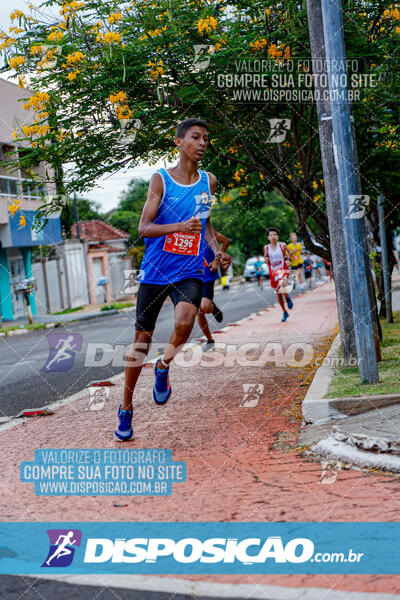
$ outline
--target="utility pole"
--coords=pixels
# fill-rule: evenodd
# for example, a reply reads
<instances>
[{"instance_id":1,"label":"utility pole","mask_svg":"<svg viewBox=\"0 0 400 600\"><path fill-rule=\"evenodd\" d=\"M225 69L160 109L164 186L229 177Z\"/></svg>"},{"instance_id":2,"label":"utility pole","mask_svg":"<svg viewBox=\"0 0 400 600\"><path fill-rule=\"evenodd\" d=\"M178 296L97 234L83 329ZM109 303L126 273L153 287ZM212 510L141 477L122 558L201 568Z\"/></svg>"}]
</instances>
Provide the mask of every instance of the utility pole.
<instances>
[{"instance_id":1,"label":"utility pole","mask_svg":"<svg viewBox=\"0 0 400 600\"><path fill-rule=\"evenodd\" d=\"M379 320L376 296L372 278L372 268L369 254L367 217L365 216L360 219L361 233L362 238L367 282L373 327L376 353L378 363L382 359L380 346L381 334L381 328ZM358 196L362 194L362 188L357 148L354 117L350 114L351 131L353 142L353 157L355 172L357 191ZM350 105L350 113L351 113L351 103Z\"/></svg>"},{"instance_id":2,"label":"utility pole","mask_svg":"<svg viewBox=\"0 0 400 600\"><path fill-rule=\"evenodd\" d=\"M380 235L381 257L381 262L383 274L384 290L386 313L387 323L393 323L392 304L389 267L388 252L384 210L384 199L382 195L378 195L378 205L379 227Z\"/></svg>"},{"instance_id":3,"label":"utility pole","mask_svg":"<svg viewBox=\"0 0 400 600\"><path fill-rule=\"evenodd\" d=\"M351 131L350 113L348 99L346 60L342 7L340 0L321 0L325 48L328 70L335 161L337 166L339 191L349 279L360 378L362 383L374 383L379 381L378 371L365 265L360 219L356 213L364 214L362 208L357 205L357 185L353 157L353 143ZM352 208L357 209L353 214Z\"/></svg>"},{"instance_id":4,"label":"utility pole","mask_svg":"<svg viewBox=\"0 0 400 600\"><path fill-rule=\"evenodd\" d=\"M319 135L323 173L332 260L341 342L344 364L354 365L353 361L357 354L348 271L346 257L345 245L338 185L338 176L334 158L331 111L328 82L326 74L325 45L322 16L321 0L307 0L308 23L311 52L314 78L314 86L316 94L316 104L318 117Z\"/></svg>"}]
</instances>

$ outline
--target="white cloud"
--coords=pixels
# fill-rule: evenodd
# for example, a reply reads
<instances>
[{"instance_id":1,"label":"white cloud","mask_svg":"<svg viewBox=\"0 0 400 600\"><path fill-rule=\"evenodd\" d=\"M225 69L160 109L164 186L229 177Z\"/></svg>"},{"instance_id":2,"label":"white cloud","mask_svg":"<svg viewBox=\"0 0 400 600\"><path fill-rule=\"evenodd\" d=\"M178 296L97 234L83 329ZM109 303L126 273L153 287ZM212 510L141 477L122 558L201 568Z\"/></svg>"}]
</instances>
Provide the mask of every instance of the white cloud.
<instances>
[{"instance_id":1,"label":"white cloud","mask_svg":"<svg viewBox=\"0 0 400 600\"><path fill-rule=\"evenodd\" d=\"M163 161L160 161L156 164L152 166L144 164L135 168L119 172L114 175L105 177L100 180L97 187L90 192L83 193L83 196L91 199L100 202L103 211L105 212L110 210L118 205L120 195L123 190L127 188L129 181L133 178L138 178L146 180L150 180L152 174L161 167L165 166ZM169 163L166 168L169 168Z\"/></svg>"}]
</instances>

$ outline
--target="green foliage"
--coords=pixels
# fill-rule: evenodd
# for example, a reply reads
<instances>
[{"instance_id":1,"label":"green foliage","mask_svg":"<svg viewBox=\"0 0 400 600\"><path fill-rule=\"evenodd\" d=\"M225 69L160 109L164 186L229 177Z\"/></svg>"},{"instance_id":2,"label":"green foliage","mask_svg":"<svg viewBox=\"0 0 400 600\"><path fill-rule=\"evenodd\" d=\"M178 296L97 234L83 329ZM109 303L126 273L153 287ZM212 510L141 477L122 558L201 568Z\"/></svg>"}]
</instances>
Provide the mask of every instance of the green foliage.
<instances>
[{"instance_id":1,"label":"green foliage","mask_svg":"<svg viewBox=\"0 0 400 600\"><path fill-rule=\"evenodd\" d=\"M81 306L78 306L80 307L69 308L65 309L64 310L52 313L50 313L54 315L67 314L72 313L80 310L85 307Z\"/></svg>"},{"instance_id":2,"label":"green foliage","mask_svg":"<svg viewBox=\"0 0 400 600\"><path fill-rule=\"evenodd\" d=\"M139 269L143 258L145 253L145 246L143 243L137 242L137 245L132 245L128 252L129 256L132 258L133 262L134 269Z\"/></svg>"},{"instance_id":3,"label":"green foliage","mask_svg":"<svg viewBox=\"0 0 400 600\"><path fill-rule=\"evenodd\" d=\"M120 229L129 233L131 244L142 246L144 242L138 236L138 227L142 210L147 197L147 192L149 183L140 179L133 179L129 182L127 190L123 191L117 208L107 220L112 225Z\"/></svg>"},{"instance_id":4,"label":"green foliage","mask_svg":"<svg viewBox=\"0 0 400 600\"><path fill-rule=\"evenodd\" d=\"M100 311L117 310L134 306L134 302L127 302L123 303L119 302L112 302L112 303L101 306Z\"/></svg>"},{"instance_id":5,"label":"green foliage","mask_svg":"<svg viewBox=\"0 0 400 600\"><path fill-rule=\"evenodd\" d=\"M266 231L267 227L273 226L278 228L281 241L288 241L290 232L296 231L296 223L293 209L288 205L280 194L276 192L265 192L260 194L255 204L260 205L256 208L248 208L235 201L228 204L218 203L213 207L211 215L211 222L214 228L231 239L231 243L228 252L235 256L235 250L239 251L238 258L242 265L247 258L263 252L263 246L268 243Z\"/></svg>"},{"instance_id":6,"label":"green foliage","mask_svg":"<svg viewBox=\"0 0 400 600\"><path fill-rule=\"evenodd\" d=\"M316 110L313 101L234 99L232 88L220 86L218 77L245 72L237 65L252 65L253 59L280 60L280 74L290 74L284 55L300 61L295 69L304 73L304 62L310 58L306 3L247 0L213 2L206 0L159 0L143 0L130 5L118 0L91 0L84 3L67 4L60 0L49 0L45 3L53 16L44 18L38 13L35 20L17 17L22 30L13 46L6 42L5 53L20 75L29 74L29 87L35 92L48 94L41 103L35 98L39 121L29 129L20 129L19 140L34 142L20 157L21 167L28 167L44 161L54 168L59 186L61 165L69 164L64 183L66 192L76 189L82 193L94 185L98 177L144 161L151 162L175 156L173 141L176 122L187 116L201 117L209 124L211 136L210 149L201 166L217 174L224 193L246 187L246 197L243 203L249 211L260 206L263 193L277 189L294 210L299 231L309 249L316 250L308 239L310 229L326 250L320 253L329 259L329 235L326 216ZM363 191L371 196L371 213L374 218L378 180L391 207L388 217L391 223L398 223L398 200L400 189L398 92L400 76L398 62L399 21L394 13L386 14L384 2L353 0L343 2L347 55L363 58L363 73L376 75L376 85L366 84L360 90L362 99L353 106L358 141ZM270 118L291 119L290 131L283 143L270 143ZM211 64L205 68L196 63L195 45L203 45ZM126 219L134 231L135 210L124 207ZM123 130L129 116L131 129ZM53 49L42 49L51 42ZM17 64L19 55L25 62Z\"/></svg>"},{"instance_id":7,"label":"green foliage","mask_svg":"<svg viewBox=\"0 0 400 600\"><path fill-rule=\"evenodd\" d=\"M376 251L371 251L370 254L371 266L374 271L377 282L378 281L380 276L381 271L380 254Z\"/></svg>"},{"instance_id":8,"label":"green foliage","mask_svg":"<svg viewBox=\"0 0 400 600\"><path fill-rule=\"evenodd\" d=\"M349 396L354 397L367 395L391 394L400 392L400 374L398 357L400 350L400 312L393 312L394 322L390 324L384 319L380 320L382 329L383 341L381 346L382 360L379 364L379 383L375 384L361 384L360 380L358 367L343 367L337 369L326 396L331 398Z\"/></svg>"},{"instance_id":9,"label":"green foliage","mask_svg":"<svg viewBox=\"0 0 400 600\"><path fill-rule=\"evenodd\" d=\"M77 198L77 208L79 221L95 220L99 219L104 221L104 216L100 211L101 207L100 203L84 198ZM61 212L61 221L63 230L65 237L70 238L72 237L72 226L75 222L75 213L73 200L71 197L66 203Z\"/></svg>"}]
</instances>

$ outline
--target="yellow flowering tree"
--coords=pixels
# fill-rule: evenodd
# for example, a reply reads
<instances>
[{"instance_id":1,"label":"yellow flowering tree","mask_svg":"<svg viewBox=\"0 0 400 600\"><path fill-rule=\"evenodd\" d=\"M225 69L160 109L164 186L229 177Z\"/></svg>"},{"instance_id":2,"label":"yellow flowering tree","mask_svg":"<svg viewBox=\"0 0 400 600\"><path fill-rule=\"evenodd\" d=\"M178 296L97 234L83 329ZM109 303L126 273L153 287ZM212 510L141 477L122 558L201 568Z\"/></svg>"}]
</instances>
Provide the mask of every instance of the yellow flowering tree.
<instances>
[{"instance_id":1,"label":"yellow flowering tree","mask_svg":"<svg viewBox=\"0 0 400 600\"><path fill-rule=\"evenodd\" d=\"M22 83L27 80L33 96L24 105L32 121L16 131L17 140L30 140L30 151L20 156L21 166L28 167L42 160L54 167L59 191L68 193L72 189L82 192L90 188L100 176L143 161L154 162L161 157L174 156L173 140L176 123L187 116L202 117L209 125L211 134L210 149L202 165L216 173L222 186L221 201L226 205L233 201L245 209L263 204L265 190L277 189L294 209L298 227L309 249L316 250L306 233L309 229L325 248L318 252L329 259L329 242L315 105L311 95L301 101L284 93L292 86L290 75L295 76L295 87L300 88L298 76L311 77L309 63L310 55L305 2L199 0L85 1L48 0L44 11L33 11L28 15L14 10L10 30L0 34L0 47L5 57L5 69L13 69ZM343 0L348 56L363 56L363 72L375 75L376 85L362 83L360 101L354 104L364 191L375 198L378 176L388 198L398 198L399 180L398 101L399 74L392 66L400 36L399 5L356 0Z\"/></svg>"}]
</instances>

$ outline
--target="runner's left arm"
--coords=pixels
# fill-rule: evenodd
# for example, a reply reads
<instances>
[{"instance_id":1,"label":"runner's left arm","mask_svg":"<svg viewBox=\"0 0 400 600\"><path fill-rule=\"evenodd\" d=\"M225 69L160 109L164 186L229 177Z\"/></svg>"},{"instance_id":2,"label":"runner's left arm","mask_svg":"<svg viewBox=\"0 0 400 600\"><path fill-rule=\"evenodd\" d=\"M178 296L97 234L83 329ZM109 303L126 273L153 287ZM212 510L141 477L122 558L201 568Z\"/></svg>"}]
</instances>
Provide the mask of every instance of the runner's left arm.
<instances>
[{"instance_id":1,"label":"runner's left arm","mask_svg":"<svg viewBox=\"0 0 400 600\"><path fill-rule=\"evenodd\" d=\"M224 252L225 252L230 243L231 240L222 234L218 232L215 231L215 236L217 240L217 241L220 245L220 249ZM209 264L209 267L211 272L215 272L218 268L218 266L219 262L217 258L213 258L215 259Z\"/></svg>"},{"instance_id":2,"label":"runner's left arm","mask_svg":"<svg viewBox=\"0 0 400 600\"><path fill-rule=\"evenodd\" d=\"M231 240L222 234L218 232L215 232L215 234L217 241L220 245L220 250L221 248L222 252L225 252L230 244Z\"/></svg>"},{"instance_id":3,"label":"runner's left arm","mask_svg":"<svg viewBox=\"0 0 400 600\"><path fill-rule=\"evenodd\" d=\"M222 251L219 245L216 237L216 233L210 222L210 216L208 216L206 224L205 233L205 238L207 242L211 248L214 252L216 258L221 265L222 268L225 269L231 264L232 260L231 256ZM208 173L210 186L210 192L212 196L215 192L217 183L217 179L212 173Z\"/></svg>"},{"instance_id":4,"label":"runner's left arm","mask_svg":"<svg viewBox=\"0 0 400 600\"><path fill-rule=\"evenodd\" d=\"M216 233L210 222L209 216L207 219L205 231L205 238L207 242L215 254L215 256L218 261L223 269L226 269L231 264L232 260L231 256L222 251L219 246L216 236Z\"/></svg>"}]
</instances>

